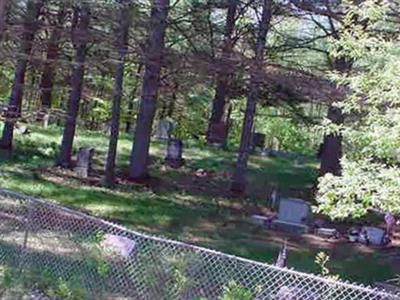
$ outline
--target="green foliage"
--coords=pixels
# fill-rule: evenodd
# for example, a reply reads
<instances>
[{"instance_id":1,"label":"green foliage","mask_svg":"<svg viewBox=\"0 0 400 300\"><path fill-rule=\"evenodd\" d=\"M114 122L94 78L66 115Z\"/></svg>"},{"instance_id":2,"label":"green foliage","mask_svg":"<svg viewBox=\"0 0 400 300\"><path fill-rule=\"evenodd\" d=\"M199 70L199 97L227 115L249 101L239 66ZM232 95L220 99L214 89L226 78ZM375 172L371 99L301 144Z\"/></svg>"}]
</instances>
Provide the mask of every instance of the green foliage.
<instances>
[{"instance_id":1,"label":"green foliage","mask_svg":"<svg viewBox=\"0 0 400 300\"><path fill-rule=\"evenodd\" d=\"M344 219L350 215L354 218L359 218L367 214L370 209L373 208L385 211L391 211L395 213L400 213L399 198L400 200L400 190L399 186L400 178L400 170L396 167L388 167L384 164L376 163L371 160L363 159L354 161L343 158L342 163L343 168L341 176L335 176L328 174L320 179L317 197L319 205L318 211L326 214L335 219Z\"/></svg>"},{"instance_id":2,"label":"green foliage","mask_svg":"<svg viewBox=\"0 0 400 300\"><path fill-rule=\"evenodd\" d=\"M13 77L13 70L9 65L5 64L4 65L0 65L0 102L2 102L2 100L8 100L9 94L9 86L11 85Z\"/></svg>"},{"instance_id":3,"label":"green foliage","mask_svg":"<svg viewBox=\"0 0 400 300\"><path fill-rule=\"evenodd\" d=\"M308 155L315 155L317 148L318 142L321 141L321 136L318 136L317 133L313 133L311 129L306 127L303 125L297 124L286 119L276 118L272 118L266 119L258 123L262 125L259 126L259 130L267 135L271 141L271 143L275 143L278 144L280 149L284 151L292 152L297 153Z\"/></svg>"},{"instance_id":4,"label":"green foliage","mask_svg":"<svg viewBox=\"0 0 400 300\"><path fill-rule=\"evenodd\" d=\"M208 90L195 90L195 91L182 99L180 99L175 104L175 108L173 118L175 120L176 124L172 134L175 137L179 138L186 139L190 138L195 135L198 136L202 136L205 134L207 127L209 102L212 97L212 92Z\"/></svg>"},{"instance_id":5,"label":"green foliage","mask_svg":"<svg viewBox=\"0 0 400 300\"><path fill-rule=\"evenodd\" d=\"M340 39L332 43L332 53L338 57L346 57L354 61L354 72L346 76L338 74L334 75L339 83L350 86L351 92L344 102L339 104L347 116L348 122L340 129L345 143L345 156L341 163L343 168L342 176L334 176L328 174L320 180L317 198L319 205L319 211L327 214L334 218L360 217L368 213L371 208L400 214L400 111L399 107L400 79L399 73L400 61L400 42L396 33L399 29L399 23L392 20L390 1L383 1L379 2L368 0L358 5L349 4L349 10L344 19L344 30ZM362 22L354 24L357 19ZM367 30L363 27L367 23Z\"/></svg>"},{"instance_id":6,"label":"green foliage","mask_svg":"<svg viewBox=\"0 0 400 300\"><path fill-rule=\"evenodd\" d=\"M320 274L325 277L327 277L334 280L338 280L339 278L339 276L337 275L333 275L327 265L329 263L330 259L330 258L326 253L321 251L321 252L318 253L315 258L315 262L318 266L320 269Z\"/></svg>"},{"instance_id":7,"label":"green foliage","mask_svg":"<svg viewBox=\"0 0 400 300\"><path fill-rule=\"evenodd\" d=\"M58 279L57 281L53 282L54 286L50 289L49 289L47 293L52 297L56 297L60 298L64 300L82 300L86 299L86 292L82 287L80 283L76 280L68 280Z\"/></svg>"},{"instance_id":8,"label":"green foliage","mask_svg":"<svg viewBox=\"0 0 400 300\"><path fill-rule=\"evenodd\" d=\"M57 277L48 267L39 272L35 269L27 269L22 272L18 267L11 266L3 267L0 288L3 292L9 290L24 291L29 292L34 290L38 290L48 296L65 300L83 300L87 298L85 290L82 286L82 281L78 278L73 276L68 278Z\"/></svg>"},{"instance_id":9,"label":"green foliage","mask_svg":"<svg viewBox=\"0 0 400 300\"><path fill-rule=\"evenodd\" d=\"M273 148L278 150L314 156L317 151L318 147L322 140L322 136L321 132L314 130L312 126L308 126L303 122L298 121L294 114L283 109L273 108L267 108L259 106L255 125L256 131L266 135L266 147ZM230 144L238 145L240 141L241 130L242 126L242 120L243 116L241 112L242 108L242 103L239 101L235 101L235 108L232 114L233 122L232 127L232 131L230 135ZM279 116L284 113L288 117L281 117Z\"/></svg>"},{"instance_id":10,"label":"green foliage","mask_svg":"<svg viewBox=\"0 0 400 300\"><path fill-rule=\"evenodd\" d=\"M224 289L224 293L220 300L250 300L254 299L254 294L250 291L232 281L227 284Z\"/></svg>"}]
</instances>

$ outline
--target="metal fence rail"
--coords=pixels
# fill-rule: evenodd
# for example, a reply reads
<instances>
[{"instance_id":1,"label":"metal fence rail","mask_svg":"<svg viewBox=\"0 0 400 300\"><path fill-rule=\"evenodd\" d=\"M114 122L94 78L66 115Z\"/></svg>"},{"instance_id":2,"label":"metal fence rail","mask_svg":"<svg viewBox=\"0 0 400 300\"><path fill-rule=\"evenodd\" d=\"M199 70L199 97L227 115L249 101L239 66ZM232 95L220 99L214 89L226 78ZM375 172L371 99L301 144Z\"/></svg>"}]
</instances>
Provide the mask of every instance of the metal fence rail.
<instances>
[{"instance_id":1,"label":"metal fence rail","mask_svg":"<svg viewBox=\"0 0 400 300\"><path fill-rule=\"evenodd\" d=\"M400 300L398 296L366 287L349 284L252 261L178 242L139 233L88 215L39 199L0 189L0 299L87 299L182 300L254 300L379 300Z\"/></svg>"}]
</instances>

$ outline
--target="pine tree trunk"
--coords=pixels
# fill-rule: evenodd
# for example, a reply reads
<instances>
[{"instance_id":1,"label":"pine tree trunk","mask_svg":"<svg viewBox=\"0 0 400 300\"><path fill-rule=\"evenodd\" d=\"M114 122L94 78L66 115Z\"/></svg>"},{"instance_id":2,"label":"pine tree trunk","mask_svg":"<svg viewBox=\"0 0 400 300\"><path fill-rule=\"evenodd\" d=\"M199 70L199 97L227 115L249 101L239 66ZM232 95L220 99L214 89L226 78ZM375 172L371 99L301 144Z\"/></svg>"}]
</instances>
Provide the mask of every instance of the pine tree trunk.
<instances>
[{"instance_id":1,"label":"pine tree trunk","mask_svg":"<svg viewBox=\"0 0 400 300\"><path fill-rule=\"evenodd\" d=\"M342 157L342 136L337 134L330 134L325 137L319 154L321 163L320 166L320 176L324 176L325 174L330 173L336 175L341 175L341 166L340 161ZM328 112L328 119L332 121L334 124L341 125L344 121L344 116L342 112L338 107L330 106ZM353 64L345 58L341 57L342 58L336 58L333 62L333 69L341 73L344 73L350 70Z\"/></svg>"},{"instance_id":2,"label":"pine tree trunk","mask_svg":"<svg viewBox=\"0 0 400 300\"><path fill-rule=\"evenodd\" d=\"M262 73L264 64L264 56L266 40L272 14L272 0L262 0L263 7L262 8L262 17L259 26L259 30L256 43L255 54L253 65L254 67L251 74L248 98L247 99L245 115L242 129L240 146L235 171L232 180L231 190L237 193L241 193L245 192L247 183L246 180L247 166L251 145L251 141L257 102L258 101L260 86L260 74Z\"/></svg>"},{"instance_id":3,"label":"pine tree trunk","mask_svg":"<svg viewBox=\"0 0 400 300\"><path fill-rule=\"evenodd\" d=\"M148 55L146 61L144 79L142 87L142 94L138 116L136 124L134 141L130 161L130 178L136 180L143 179L148 177L148 167L150 140L153 121L156 109L156 104L160 82L160 77L161 69L164 57L164 43L167 17L168 15L169 0L154 0L151 17L151 33L149 37L149 47L147 51Z\"/></svg>"},{"instance_id":4,"label":"pine tree trunk","mask_svg":"<svg viewBox=\"0 0 400 300\"><path fill-rule=\"evenodd\" d=\"M49 39L47 46L47 55L46 60L41 79L41 83L40 86L42 94L41 95L41 108L45 111L51 108L52 102L51 104L53 86L54 84L54 74L55 76L54 68L55 66L54 61L58 58L59 50L59 44L61 36L62 31L63 19L65 15L64 6L62 6L58 12L57 21Z\"/></svg>"},{"instance_id":5,"label":"pine tree trunk","mask_svg":"<svg viewBox=\"0 0 400 300\"><path fill-rule=\"evenodd\" d=\"M74 35L77 39L76 46L75 65L72 72L71 87L70 97L68 104L66 120L62 141L58 165L64 168L71 168L71 160L74 136L75 136L76 124L82 92L84 76L87 45L90 17L90 11L88 5L86 4L82 6L80 13L80 21L77 29Z\"/></svg>"},{"instance_id":6,"label":"pine tree trunk","mask_svg":"<svg viewBox=\"0 0 400 300\"><path fill-rule=\"evenodd\" d=\"M134 111L134 102L137 91L139 86L140 78L140 74L143 67L143 65L139 63L138 68L136 74L136 80L132 90L130 94L130 98L128 103L127 118L125 129L125 131L127 134L131 133L132 127L132 122Z\"/></svg>"},{"instance_id":7,"label":"pine tree trunk","mask_svg":"<svg viewBox=\"0 0 400 300\"><path fill-rule=\"evenodd\" d=\"M105 171L105 184L111 186L115 183L115 168L118 142L120 125L121 104L121 100L123 92L123 86L125 59L127 51L129 34L129 30L131 23L132 16L131 7L125 5L121 7L120 18L120 27L118 35L119 55L119 61L116 69L115 78L114 94L112 111L111 130L108 152Z\"/></svg>"},{"instance_id":8,"label":"pine tree trunk","mask_svg":"<svg viewBox=\"0 0 400 300\"><path fill-rule=\"evenodd\" d=\"M330 173L334 175L341 175L341 167L340 160L342 156L342 136L338 134L330 134L325 136L324 140L320 154L321 163L320 168L320 176ZM338 125L343 124L344 118L341 109L333 106L330 106L328 112L328 118L334 123Z\"/></svg>"},{"instance_id":9,"label":"pine tree trunk","mask_svg":"<svg viewBox=\"0 0 400 300\"><path fill-rule=\"evenodd\" d=\"M23 97L26 71L32 47L35 34L39 28L39 23L38 19L43 2L44 1L38 1L30 0L27 4L27 11L24 18L20 57L17 62L12 90L9 102L9 107L13 116L20 116ZM10 151L12 150L12 146L14 129L14 122L10 121L6 121L3 129L2 138L0 142L0 148Z\"/></svg>"},{"instance_id":10,"label":"pine tree trunk","mask_svg":"<svg viewBox=\"0 0 400 300\"><path fill-rule=\"evenodd\" d=\"M226 28L224 45L222 53L222 61L220 62L219 71L217 74L216 93L212 105L212 110L208 128L207 137L207 141L210 142L210 131L213 124L218 124L224 121L223 119L225 111L226 103L227 105L230 89L230 82L233 75L232 64L231 60L233 45L233 34L235 26L237 5L237 0L230 0L228 10L226 21Z\"/></svg>"},{"instance_id":11,"label":"pine tree trunk","mask_svg":"<svg viewBox=\"0 0 400 300\"><path fill-rule=\"evenodd\" d=\"M3 39L3 35L5 30L6 22L5 8L6 4L6 0L0 0L0 43Z\"/></svg>"}]
</instances>

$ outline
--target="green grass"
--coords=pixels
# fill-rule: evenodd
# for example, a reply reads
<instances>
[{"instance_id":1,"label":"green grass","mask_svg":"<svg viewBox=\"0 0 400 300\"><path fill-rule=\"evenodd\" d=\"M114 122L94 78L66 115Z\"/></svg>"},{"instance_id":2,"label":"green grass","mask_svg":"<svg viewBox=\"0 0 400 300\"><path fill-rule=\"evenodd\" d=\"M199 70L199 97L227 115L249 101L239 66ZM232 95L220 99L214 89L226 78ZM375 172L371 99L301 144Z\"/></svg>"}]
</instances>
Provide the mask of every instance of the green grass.
<instances>
[{"instance_id":1,"label":"green grass","mask_svg":"<svg viewBox=\"0 0 400 300\"><path fill-rule=\"evenodd\" d=\"M6 188L58 202L69 207L73 207L124 225L137 230L161 235L253 259L270 263L274 262L282 242L289 237L289 266L306 272L318 272L314 260L315 256L321 249L331 255L331 266L334 272L339 274L344 278L368 283L393 277L395 273L400 273L399 266L392 263L390 255L378 251L360 252L353 246L346 244L338 246L324 244L307 237L295 237L258 228L247 222L247 216L256 206L265 205L267 193L270 186L277 185L284 195L306 197L315 181L317 164L311 157L302 168L295 168L291 159L271 158L252 156L249 165L249 192L246 198L233 197L228 191L229 185L229 175L233 168L235 160L235 151L224 151L204 146L196 142L185 142L186 166L178 170L166 169L162 164L166 144L159 142L152 143L151 152L152 158L151 173L155 178L145 187L126 182L113 189L107 189L98 184L102 174L103 165L108 143L106 135L95 132L78 132L74 147L91 146L96 147L96 175L94 180L83 182L74 177L72 172L64 172L52 167L56 159L61 136L61 129L56 127L45 130L35 126L30 136L16 136L15 154L11 160L1 159L0 164L0 186ZM119 145L118 167L120 177L124 178L128 164L129 153L131 148L131 137L122 135ZM207 178L198 178L193 175L194 171L200 167L211 172Z\"/></svg>"}]
</instances>

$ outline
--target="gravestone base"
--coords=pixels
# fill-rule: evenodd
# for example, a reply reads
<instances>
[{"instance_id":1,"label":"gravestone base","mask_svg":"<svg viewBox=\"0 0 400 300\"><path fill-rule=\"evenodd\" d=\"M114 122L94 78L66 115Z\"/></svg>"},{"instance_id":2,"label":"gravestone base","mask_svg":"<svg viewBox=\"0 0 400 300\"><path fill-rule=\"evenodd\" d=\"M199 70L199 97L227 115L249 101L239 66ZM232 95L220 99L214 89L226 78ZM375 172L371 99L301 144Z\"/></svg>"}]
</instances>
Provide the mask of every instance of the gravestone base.
<instances>
[{"instance_id":1,"label":"gravestone base","mask_svg":"<svg viewBox=\"0 0 400 300\"><path fill-rule=\"evenodd\" d=\"M287 232L300 234L309 232L309 224L311 224L311 209L309 204L305 201L301 199L295 198L281 198L279 205L279 210L277 219L273 221L271 228Z\"/></svg>"},{"instance_id":2,"label":"gravestone base","mask_svg":"<svg viewBox=\"0 0 400 300\"><path fill-rule=\"evenodd\" d=\"M270 218L266 216L262 215L251 215L250 217L250 221L253 225L260 226L267 226L270 221Z\"/></svg>"},{"instance_id":3,"label":"gravestone base","mask_svg":"<svg viewBox=\"0 0 400 300\"><path fill-rule=\"evenodd\" d=\"M224 122L219 122L221 123L214 123L210 125L209 131L207 134L207 144L209 145L223 148L225 146L227 138L228 132L228 126L229 125Z\"/></svg>"},{"instance_id":4,"label":"gravestone base","mask_svg":"<svg viewBox=\"0 0 400 300\"><path fill-rule=\"evenodd\" d=\"M176 159L168 158L169 157L165 158L165 161L167 165L173 168L175 168L177 169L181 167L185 164L185 160L183 158L181 159Z\"/></svg>"},{"instance_id":5,"label":"gravestone base","mask_svg":"<svg viewBox=\"0 0 400 300\"><path fill-rule=\"evenodd\" d=\"M89 177L91 172L92 172L92 164L94 153L94 148L88 147L83 147L79 149L77 158L77 162L76 166L74 170L79 178L87 178Z\"/></svg>"},{"instance_id":6,"label":"gravestone base","mask_svg":"<svg viewBox=\"0 0 400 300\"><path fill-rule=\"evenodd\" d=\"M182 156L183 152L183 144L182 140L178 139L170 139L168 142L167 150L167 154L165 158L165 160L166 164L173 168L179 168L183 166L185 162L185 161Z\"/></svg>"},{"instance_id":7,"label":"gravestone base","mask_svg":"<svg viewBox=\"0 0 400 300\"><path fill-rule=\"evenodd\" d=\"M289 233L300 234L304 234L309 232L310 231L310 227L304 224L294 223L278 220L274 220L272 223L272 229Z\"/></svg>"},{"instance_id":8,"label":"gravestone base","mask_svg":"<svg viewBox=\"0 0 400 300\"><path fill-rule=\"evenodd\" d=\"M75 167L75 171L77 176L80 178L88 178L89 176L89 172L88 168L84 167Z\"/></svg>"},{"instance_id":9,"label":"gravestone base","mask_svg":"<svg viewBox=\"0 0 400 300\"><path fill-rule=\"evenodd\" d=\"M315 230L316 235L317 235L323 238L331 239L332 238L338 238L339 234L339 232L334 228L319 228Z\"/></svg>"}]
</instances>

